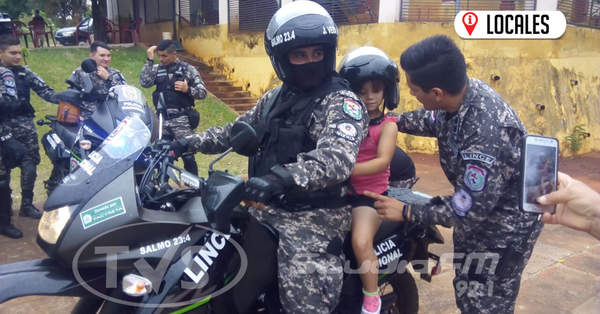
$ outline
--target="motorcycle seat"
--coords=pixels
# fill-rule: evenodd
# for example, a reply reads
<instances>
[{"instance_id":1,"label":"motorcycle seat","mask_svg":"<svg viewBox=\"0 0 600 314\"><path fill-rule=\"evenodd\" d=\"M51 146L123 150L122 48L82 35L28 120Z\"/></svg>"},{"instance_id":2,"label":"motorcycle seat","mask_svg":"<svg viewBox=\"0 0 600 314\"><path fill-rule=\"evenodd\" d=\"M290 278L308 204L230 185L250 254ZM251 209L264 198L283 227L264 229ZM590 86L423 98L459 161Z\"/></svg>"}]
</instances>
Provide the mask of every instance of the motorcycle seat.
<instances>
[{"instance_id":1,"label":"motorcycle seat","mask_svg":"<svg viewBox=\"0 0 600 314\"><path fill-rule=\"evenodd\" d=\"M67 126L59 124L56 124L55 131L65 144L67 148L71 149L75 143L79 128L79 126Z\"/></svg>"},{"instance_id":2,"label":"motorcycle seat","mask_svg":"<svg viewBox=\"0 0 600 314\"><path fill-rule=\"evenodd\" d=\"M58 118L54 115L47 115L46 114L45 119L50 121L52 122L55 122L57 119Z\"/></svg>"}]
</instances>

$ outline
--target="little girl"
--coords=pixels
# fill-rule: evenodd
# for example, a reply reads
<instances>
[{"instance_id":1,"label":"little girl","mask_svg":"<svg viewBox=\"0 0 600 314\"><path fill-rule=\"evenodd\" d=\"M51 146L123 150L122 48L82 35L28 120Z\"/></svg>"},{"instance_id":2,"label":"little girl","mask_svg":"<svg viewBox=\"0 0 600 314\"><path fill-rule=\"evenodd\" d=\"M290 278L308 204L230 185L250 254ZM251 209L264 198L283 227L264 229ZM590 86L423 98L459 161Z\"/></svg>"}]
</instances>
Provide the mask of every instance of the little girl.
<instances>
[{"instance_id":1,"label":"little girl","mask_svg":"<svg viewBox=\"0 0 600 314\"><path fill-rule=\"evenodd\" d=\"M359 266L364 296L362 314L371 314L380 313L381 307L379 295L377 267L370 266L378 262L373 246L373 238L382 223L374 207L374 199L362 195L366 190L385 195L387 194L390 174L390 163L395 153L397 134L396 118L385 114L383 110L384 105L389 111L397 108L399 97L399 73L397 65L380 49L372 47L361 47L350 52L341 60L339 74L349 82L353 90L361 99L366 106L370 117L370 123L367 137L362 141L354 170L351 175L351 183L356 193L351 195L351 203L353 207L352 220L352 246ZM369 269L365 273L362 269Z\"/></svg>"}]
</instances>

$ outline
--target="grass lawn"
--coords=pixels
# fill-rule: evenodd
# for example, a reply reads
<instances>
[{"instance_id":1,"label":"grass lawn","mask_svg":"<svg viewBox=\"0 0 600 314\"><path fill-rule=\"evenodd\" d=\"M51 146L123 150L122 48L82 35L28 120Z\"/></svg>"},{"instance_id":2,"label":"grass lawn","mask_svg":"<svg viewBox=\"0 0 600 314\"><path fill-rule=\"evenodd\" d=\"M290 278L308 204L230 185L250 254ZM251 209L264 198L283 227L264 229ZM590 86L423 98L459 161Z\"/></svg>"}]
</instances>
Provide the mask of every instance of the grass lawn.
<instances>
[{"instance_id":1,"label":"grass lawn","mask_svg":"<svg viewBox=\"0 0 600 314\"><path fill-rule=\"evenodd\" d=\"M46 49L32 50L27 60L28 67L43 78L48 85L58 92L65 90L68 85L64 82L80 64L83 59L89 56L89 48L72 49ZM138 47L126 48L116 48L112 48L112 59L111 66L121 71L128 83L140 89L145 95L149 105L154 108L151 95L155 88L143 89L139 84L139 73L146 59L146 51ZM221 125L234 121L237 115L225 105L207 96L207 100L197 101L196 109L201 113L201 122L195 132L200 132L214 125ZM45 200L46 196L43 181L48 179L52 168L52 165L40 144L41 163L38 167L38 176L35 187L35 202ZM216 169L228 169L230 173L239 175L247 173L247 158L232 153L217 164ZM44 101L32 91L31 102L36 110L35 120L43 119L45 115L56 115L56 105ZM20 170L17 168L12 171L11 185L13 192L13 200L15 205L20 204L21 199L20 180ZM208 164L218 156L197 154L196 158L198 163L200 176L207 177ZM39 138L51 129L47 126L36 126ZM176 165L183 167L182 161L178 161Z\"/></svg>"}]
</instances>

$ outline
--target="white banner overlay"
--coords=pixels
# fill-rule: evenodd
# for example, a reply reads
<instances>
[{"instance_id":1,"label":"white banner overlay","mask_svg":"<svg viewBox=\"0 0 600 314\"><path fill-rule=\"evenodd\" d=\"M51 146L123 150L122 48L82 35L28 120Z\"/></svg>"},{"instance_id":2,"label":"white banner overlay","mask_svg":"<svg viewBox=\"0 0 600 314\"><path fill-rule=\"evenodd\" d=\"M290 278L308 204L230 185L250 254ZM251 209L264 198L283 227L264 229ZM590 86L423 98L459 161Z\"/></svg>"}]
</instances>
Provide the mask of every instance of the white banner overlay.
<instances>
[{"instance_id":1,"label":"white banner overlay","mask_svg":"<svg viewBox=\"0 0 600 314\"><path fill-rule=\"evenodd\" d=\"M462 39L556 39L561 37L564 33L566 29L566 19L564 15L561 11L461 11L455 16L454 26L457 33Z\"/></svg>"}]
</instances>

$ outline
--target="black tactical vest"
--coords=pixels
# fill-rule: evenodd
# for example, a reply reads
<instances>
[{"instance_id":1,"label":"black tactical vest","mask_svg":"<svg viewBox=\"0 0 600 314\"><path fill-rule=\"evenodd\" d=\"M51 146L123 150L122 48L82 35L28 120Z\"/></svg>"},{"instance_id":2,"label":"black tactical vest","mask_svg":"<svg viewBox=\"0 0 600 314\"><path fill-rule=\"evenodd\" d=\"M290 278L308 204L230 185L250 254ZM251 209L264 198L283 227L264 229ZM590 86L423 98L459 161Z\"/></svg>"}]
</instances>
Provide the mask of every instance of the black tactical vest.
<instances>
[{"instance_id":1,"label":"black tactical vest","mask_svg":"<svg viewBox=\"0 0 600 314\"><path fill-rule=\"evenodd\" d=\"M28 81L24 67L18 66L11 69L15 75L16 87L19 100L25 100L30 103L30 90L31 86L29 81Z\"/></svg>"},{"instance_id":2,"label":"black tactical vest","mask_svg":"<svg viewBox=\"0 0 600 314\"><path fill-rule=\"evenodd\" d=\"M186 77L184 72L184 68L181 64L173 66L168 70L165 67L159 66L157 73L156 80L155 78L156 89L153 93L153 101L155 106L158 104L159 96L162 91L165 101L166 108L173 108L180 109L189 108L194 106L194 99L187 93L183 93L175 90L175 82L180 81L184 81Z\"/></svg>"},{"instance_id":3,"label":"black tactical vest","mask_svg":"<svg viewBox=\"0 0 600 314\"><path fill-rule=\"evenodd\" d=\"M322 85L314 91L298 95L290 99L282 101L281 86L277 89L272 97L267 101L260 121L255 128L260 141L258 154L249 158L249 177L262 176L268 174L273 166L297 162L297 154L313 151L316 147L316 142L310 136L308 126L310 116L315 108L327 94L337 91L350 89L349 85L346 80L334 77L331 82ZM307 203L307 207L317 204L322 207L338 207L346 204L339 202L340 191L347 183L342 183L324 190L318 191L301 191L288 193L291 202Z\"/></svg>"}]
</instances>

